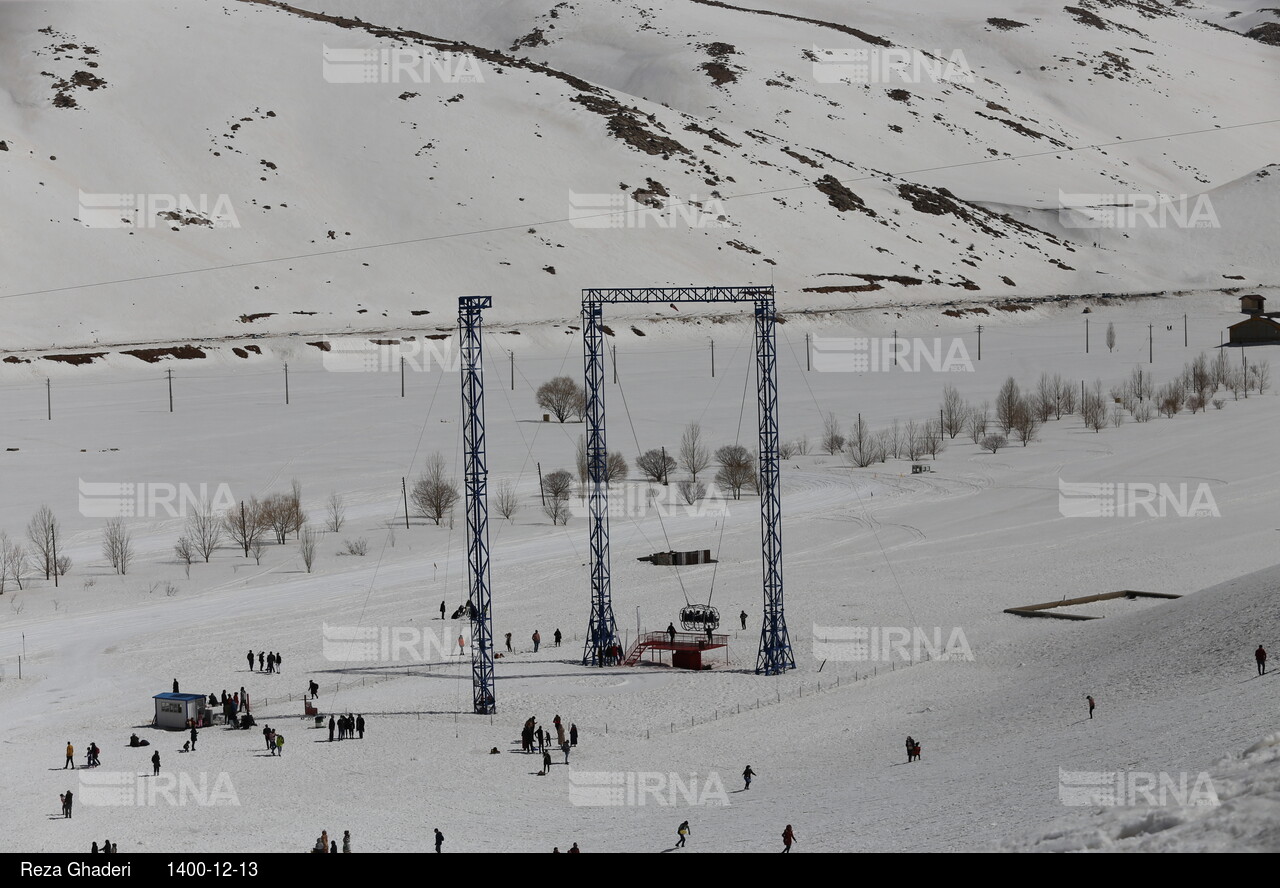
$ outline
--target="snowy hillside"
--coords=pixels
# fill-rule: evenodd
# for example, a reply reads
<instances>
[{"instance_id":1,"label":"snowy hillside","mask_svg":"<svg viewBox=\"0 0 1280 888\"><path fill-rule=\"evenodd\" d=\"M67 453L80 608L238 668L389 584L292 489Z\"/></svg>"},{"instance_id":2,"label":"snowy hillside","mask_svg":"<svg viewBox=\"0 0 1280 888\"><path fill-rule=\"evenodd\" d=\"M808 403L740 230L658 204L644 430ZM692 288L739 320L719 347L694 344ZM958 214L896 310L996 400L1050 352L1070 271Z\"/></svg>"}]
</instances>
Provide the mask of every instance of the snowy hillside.
<instances>
[{"instance_id":1,"label":"snowy hillside","mask_svg":"<svg viewBox=\"0 0 1280 888\"><path fill-rule=\"evenodd\" d=\"M1194 290L1274 284L1276 126L1264 125L1279 49L1205 23L1213 9L1151 2L1022 3L1013 14L1002 4L865 4L852 14L834 0L746 6L703 0L652 3L475 3L343 0L320 9L256 2L4 4L0 11L0 177L6 259L0 275L5 350L43 349L203 337L404 328L451 318L457 294L492 293L494 323L573 316L582 286L776 282L785 309L1004 299L1070 293ZM1133 203L1135 195L1187 195L1188 207L1108 230L1081 226L1057 208ZM365 70L350 59L362 49L382 61ZM417 66L391 61L426 52Z\"/></svg>"}]
</instances>

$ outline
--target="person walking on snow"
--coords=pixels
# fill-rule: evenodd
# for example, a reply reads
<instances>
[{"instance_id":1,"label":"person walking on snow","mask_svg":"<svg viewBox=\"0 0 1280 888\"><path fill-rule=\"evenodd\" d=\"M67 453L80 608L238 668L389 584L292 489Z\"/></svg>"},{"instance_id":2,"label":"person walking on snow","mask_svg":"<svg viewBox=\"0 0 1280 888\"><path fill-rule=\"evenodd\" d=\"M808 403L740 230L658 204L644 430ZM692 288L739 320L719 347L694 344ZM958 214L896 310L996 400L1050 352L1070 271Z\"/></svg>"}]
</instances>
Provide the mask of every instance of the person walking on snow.
<instances>
[{"instance_id":1,"label":"person walking on snow","mask_svg":"<svg viewBox=\"0 0 1280 888\"><path fill-rule=\"evenodd\" d=\"M686 820L681 823L678 828L678 834L679 838L675 847L684 847L686 843L686 840L690 833L689 822Z\"/></svg>"},{"instance_id":2,"label":"person walking on snow","mask_svg":"<svg viewBox=\"0 0 1280 888\"><path fill-rule=\"evenodd\" d=\"M151 758L151 761L153 765L153 776L159 776L161 766L160 755L157 749Z\"/></svg>"},{"instance_id":3,"label":"person walking on snow","mask_svg":"<svg viewBox=\"0 0 1280 888\"><path fill-rule=\"evenodd\" d=\"M311 699L316 699L318 695L319 686L314 680L310 680L309 684L309 688Z\"/></svg>"},{"instance_id":4,"label":"person walking on snow","mask_svg":"<svg viewBox=\"0 0 1280 888\"><path fill-rule=\"evenodd\" d=\"M331 743L334 738L334 734L336 726L336 722L335 717L331 714L328 725L328 729L329 735L328 739Z\"/></svg>"},{"instance_id":5,"label":"person walking on snow","mask_svg":"<svg viewBox=\"0 0 1280 888\"><path fill-rule=\"evenodd\" d=\"M436 853L441 853L442 847L444 840L444 836L438 828L434 828L435 848Z\"/></svg>"},{"instance_id":6,"label":"person walking on snow","mask_svg":"<svg viewBox=\"0 0 1280 888\"><path fill-rule=\"evenodd\" d=\"M578 731L575 724L571 724L569 732L570 744L571 746L576 747L578 740Z\"/></svg>"},{"instance_id":7,"label":"person walking on snow","mask_svg":"<svg viewBox=\"0 0 1280 888\"><path fill-rule=\"evenodd\" d=\"M446 619L445 618L446 612L446 605L444 601L442 601L439 608L442 620Z\"/></svg>"},{"instance_id":8,"label":"person walking on snow","mask_svg":"<svg viewBox=\"0 0 1280 888\"><path fill-rule=\"evenodd\" d=\"M76 766L74 762L74 747L68 739L66 747L66 760L64 763L64 770L69 766L74 770Z\"/></svg>"},{"instance_id":9,"label":"person walking on snow","mask_svg":"<svg viewBox=\"0 0 1280 888\"><path fill-rule=\"evenodd\" d=\"M247 656L250 672L255 671L253 670L254 662L254 655L252 650L248 650Z\"/></svg>"},{"instance_id":10,"label":"person walking on snow","mask_svg":"<svg viewBox=\"0 0 1280 888\"><path fill-rule=\"evenodd\" d=\"M1255 652L1255 658L1259 675L1264 675L1266 670L1266 664L1267 654L1261 643Z\"/></svg>"},{"instance_id":11,"label":"person walking on snow","mask_svg":"<svg viewBox=\"0 0 1280 888\"><path fill-rule=\"evenodd\" d=\"M554 644L557 648L561 645L562 635L561 631L557 628L554 632L553 638Z\"/></svg>"},{"instance_id":12,"label":"person walking on snow","mask_svg":"<svg viewBox=\"0 0 1280 888\"><path fill-rule=\"evenodd\" d=\"M742 774L745 783L744 790L749 789L751 784L751 780L755 776L755 772L751 768L749 764L744 770Z\"/></svg>"},{"instance_id":13,"label":"person walking on snow","mask_svg":"<svg viewBox=\"0 0 1280 888\"><path fill-rule=\"evenodd\" d=\"M1093 717L1093 712L1095 708L1096 704L1093 697L1087 694L1086 699L1088 703L1089 713L1089 718L1092 719Z\"/></svg>"},{"instance_id":14,"label":"person walking on snow","mask_svg":"<svg viewBox=\"0 0 1280 888\"><path fill-rule=\"evenodd\" d=\"M748 616L744 609L740 614L741 626L744 631L746 628L746 624Z\"/></svg>"},{"instance_id":15,"label":"person walking on snow","mask_svg":"<svg viewBox=\"0 0 1280 888\"><path fill-rule=\"evenodd\" d=\"M190 731L190 736L191 750L195 751L196 746L196 742L198 738L198 733L196 728L193 724Z\"/></svg>"},{"instance_id":16,"label":"person walking on snow","mask_svg":"<svg viewBox=\"0 0 1280 888\"><path fill-rule=\"evenodd\" d=\"M179 693L179 681L175 678L172 684L172 693L177 694Z\"/></svg>"},{"instance_id":17,"label":"person walking on snow","mask_svg":"<svg viewBox=\"0 0 1280 888\"><path fill-rule=\"evenodd\" d=\"M784 843L784 849L783 853L790 853L792 845L797 840L794 834L792 826L789 823L782 834L782 839Z\"/></svg>"},{"instance_id":18,"label":"person walking on snow","mask_svg":"<svg viewBox=\"0 0 1280 888\"><path fill-rule=\"evenodd\" d=\"M512 652L512 647L511 643L512 639L512 633L508 631L505 635L506 650L508 653Z\"/></svg>"},{"instance_id":19,"label":"person walking on snow","mask_svg":"<svg viewBox=\"0 0 1280 888\"><path fill-rule=\"evenodd\" d=\"M460 657L464 655L465 643L465 638L461 633L458 637L457 641L459 649L459 655Z\"/></svg>"},{"instance_id":20,"label":"person walking on snow","mask_svg":"<svg viewBox=\"0 0 1280 888\"><path fill-rule=\"evenodd\" d=\"M540 632L536 629L532 636L532 640L534 645L534 653L538 652L539 647L541 639Z\"/></svg>"},{"instance_id":21,"label":"person walking on snow","mask_svg":"<svg viewBox=\"0 0 1280 888\"><path fill-rule=\"evenodd\" d=\"M552 763L550 753L547 749L542 752L543 758L543 775L549 774Z\"/></svg>"}]
</instances>

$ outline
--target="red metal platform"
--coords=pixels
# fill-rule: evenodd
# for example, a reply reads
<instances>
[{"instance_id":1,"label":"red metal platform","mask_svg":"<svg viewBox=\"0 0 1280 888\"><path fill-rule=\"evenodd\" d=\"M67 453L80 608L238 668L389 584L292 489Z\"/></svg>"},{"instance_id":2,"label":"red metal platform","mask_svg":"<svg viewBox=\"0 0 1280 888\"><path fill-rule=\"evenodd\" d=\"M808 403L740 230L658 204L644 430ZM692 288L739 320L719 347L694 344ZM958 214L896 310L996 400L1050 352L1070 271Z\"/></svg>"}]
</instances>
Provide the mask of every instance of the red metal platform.
<instances>
[{"instance_id":1,"label":"red metal platform","mask_svg":"<svg viewBox=\"0 0 1280 888\"><path fill-rule=\"evenodd\" d=\"M709 641L706 634L701 632L676 632L673 639L671 632L650 632L638 637L625 658L623 665L631 666L639 663L645 651L672 651L672 665L678 668L698 670L703 669L702 656L705 652L719 648L727 648L729 635L713 634Z\"/></svg>"}]
</instances>

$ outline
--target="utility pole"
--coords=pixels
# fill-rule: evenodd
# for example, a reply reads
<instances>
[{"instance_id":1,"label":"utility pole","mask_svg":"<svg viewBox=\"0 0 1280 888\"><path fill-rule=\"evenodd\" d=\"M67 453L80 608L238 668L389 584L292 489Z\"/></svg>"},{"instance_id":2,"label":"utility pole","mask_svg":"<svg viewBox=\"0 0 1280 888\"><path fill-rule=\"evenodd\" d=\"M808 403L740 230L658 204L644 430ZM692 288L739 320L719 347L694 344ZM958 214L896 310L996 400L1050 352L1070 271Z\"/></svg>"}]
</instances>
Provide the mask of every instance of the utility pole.
<instances>
[{"instance_id":1,"label":"utility pole","mask_svg":"<svg viewBox=\"0 0 1280 888\"><path fill-rule=\"evenodd\" d=\"M283 370L284 374L284 382L285 402L287 406L289 403L289 393L288 370L287 362L284 362Z\"/></svg>"},{"instance_id":2,"label":"utility pole","mask_svg":"<svg viewBox=\"0 0 1280 888\"><path fill-rule=\"evenodd\" d=\"M1149 363L1153 363L1153 324L1149 324Z\"/></svg>"},{"instance_id":3,"label":"utility pole","mask_svg":"<svg viewBox=\"0 0 1280 888\"><path fill-rule=\"evenodd\" d=\"M51 421L52 417L51 412L51 379L46 379L47 403L48 420Z\"/></svg>"},{"instance_id":4,"label":"utility pole","mask_svg":"<svg viewBox=\"0 0 1280 888\"><path fill-rule=\"evenodd\" d=\"M1187 315L1188 314L1184 313L1184 347L1188 347L1188 324Z\"/></svg>"},{"instance_id":5,"label":"utility pole","mask_svg":"<svg viewBox=\"0 0 1280 888\"><path fill-rule=\"evenodd\" d=\"M981 336L983 327L980 323L977 327L978 341L977 356L977 360L981 361Z\"/></svg>"},{"instance_id":6,"label":"utility pole","mask_svg":"<svg viewBox=\"0 0 1280 888\"><path fill-rule=\"evenodd\" d=\"M664 486L668 486L668 468L666 464L666 459L665 446L662 446L662 483Z\"/></svg>"},{"instance_id":7,"label":"utility pole","mask_svg":"<svg viewBox=\"0 0 1280 888\"><path fill-rule=\"evenodd\" d=\"M1085 317L1086 347L1086 354L1090 353L1089 352L1089 318Z\"/></svg>"},{"instance_id":8,"label":"utility pole","mask_svg":"<svg viewBox=\"0 0 1280 888\"><path fill-rule=\"evenodd\" d=\"M244 501L242 500L240 505L241 517L241 529L243 541L244 557L248 558L249 552L249 543L246 513Z\"/></svg>"},{"instance_id":9,"label":"utility pole","mask_svg":"<svg viewBox=\"0 0 1280 888\"><path fill-rule=\"evenodd\" d=\"M405 527L409 530L409 517L407 497L407 482L406 478L402 476L402 493L404 504Z\"/></svg>"},{"instance_id":10,"label":"utility pole","mask_svg":"<svg viewBox=\"0 0 1280 888\"><path fill-rule=\"evenodd\" d=\"M545 493L543 483L543 478L541 470L540 462L536 462L539 480L540 498L542 506L545 508Z\"/></svg>"},{"instance_id":11,"label":"utility pole","mask_svg":"<svg viewBox=\"0 0 1280 888\"><path fill-rule=\"evenodd\" d=\"M58 570L58 564L56 544L56 531L55 526L52 522L49 527L51 546L52 558L53 576L56 589L59 585Z\"/></svg>"},{"instance_id":12,"label":"utility pole","mask_svg":"<svg viewBox=\"0 0 1280 888\"><path fill-rule=\"evenodd\" d=\"M898 363L897 335L896 328L893 332L893 340L894 346L893 350L894 360L894 366L896 367Z\"/></svg>"},{"instance_id":13,"label":"utility pole","mask_svg":"<svg viewBox=\"0 0 1280 888\"><path fill-rule=\"evenodd\" d=\"M510 366L510 390L514 392L514 354L513 350L509 350Z\"/></svg>"},{"instance_id":14,"label":"utility pole","mask_svg":"<svg viewBox=\"0 0 1280 888\"><path fill-rule=\"evenodd\" d=\"M616 358L617 354L617 347L616 344L611 345L611 355L612 367L613 383L617 385L617 362Z\"/></svg>"},{"instance_id":15,"label":"utility pole","mask_svg":"<svg viewBox=\"0 0 1280 888\"><path fill-rule=\"evenodd\" d=\"M400 356L400 377L401 397L405 398L405 356Z\"/></svg>"},{"instance_id":16,"label":"utility pole","mask_svg":"<svg viewBox=\"0 0 1280 888\"><path fill-rule=\"evenodd\" d=\"M173 409L172 369L166 370L168 382L169 406L169 412L172 413Z\"/></svg>"},{"instance_id":17,"label":"utility pole","mask_svg":"<svg viewBox=\"0 0 1280 888\"><path fill-rule=\"evenodd\" d=\"M805 337L806 363L806 372L811 371L811 341L810 336L812 335L806 332Z\"/></svg>"},{"instance_id":18,"label":"utility pole","mask_svg":"<svg viewBox=\"0 0 1280 888\"><path fill-rule=\"evenodd\" d=\"M711 377L715 378L715 365L714 342L714 338L710 338Z\"/></svg>"}]
</instances>

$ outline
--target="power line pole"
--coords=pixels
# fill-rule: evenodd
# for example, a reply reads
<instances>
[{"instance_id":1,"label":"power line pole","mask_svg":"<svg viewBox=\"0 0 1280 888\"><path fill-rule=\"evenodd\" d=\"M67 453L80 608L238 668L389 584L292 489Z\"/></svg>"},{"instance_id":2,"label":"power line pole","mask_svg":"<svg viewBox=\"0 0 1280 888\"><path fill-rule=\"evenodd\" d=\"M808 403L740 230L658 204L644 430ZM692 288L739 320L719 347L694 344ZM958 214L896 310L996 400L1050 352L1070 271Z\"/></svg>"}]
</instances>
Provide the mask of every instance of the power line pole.
<instances>
[{"instance_id":1,"label":"power line pole","mask_svg":"<svg viewBox=\"0 0 1280 888\"><path fill-rule=\"evenodd\" d=\"M513 350L509 350L510 364L510 390L514 392L514 354Z\"/></svg>"},{"instance_id":2,"label":"power line pole","mask_svg":"<svg viewBox=\"0 0 1280 888\"><path fill-rule=\"evenodd\" d=\"M1188 347L1188 325L1187 314L1184 313L1184 347Z\"/></svg>"},{"instance_id":3,"label":"power line pole","mask_svg":"<svg viewBox=\"0 0 1280 888\"><path fill-rule=\"evenodd\" d=\"M1153 363L1153 324L1149 324L1149 363Z\"/></svg>"},{"instance_id":4,"label":"power line pole","mask_svg":"<svg viewBox=\"0 0 1280 888\"><path fill-rule=\"evenodd\" d=\"M893 350L894 360L894 366L896 367L898 363L897 335L896 328L893 332L893 340L894 346Z\"/></svg>"},{"instance_id":5,"label":"power line pole","mask_svg":"<svg viewBox=\"0 0 1280 888\"><path fill-rule=\"evenodd\" d=\"M1085 320L1086 344L1086 354L1090 353L1089 352L1089 320L1086 316Z\"/></svg>"},{"instance_id":6,"label":"power line pole","mask_svg":"<svg viewBox=\"0 0 1280 888\"><path fill-rule=\"evenodd\" d=\"M46 379L47 403L47 409L48 419L50 422L52 418L51 409L51 379Z\"/></svg>"},{"instance_id":7,"label":"power line pole","mask_svg":"<svg viewBox=\"0 0 1280 888\"><path fill-rule=\"evenodd\" d=\"M977 360L981 361L981 336L983 327L980 323L977 327L978 341L977 356Z\"/></svg>"},{"instance_id":8,"label":"power line pole","mask_svg":"<svg viewBox=\"0 0 1280 888\"><path fill-rule=\"evenodd\" d=\"M409 530L409 517L407 495L407 483L406 478L402 476L402 494L404 505L405 528Z\"/></svg>"},{"instance_id":9,"label":"power line pole","mask_svg":"<svg viewBox=\"0 0 1280 888\"><path fill-rule=\"evenodd\" d=\"M611 353L612 369L613 383L617 385L617 347L615 343L614 345L611 345Z\"/></svg>"},{"instance_id":10,"label":"power line pole","mask_svg":"<svg viewBox=\"0 0 1280 888\"><path fill-rule=\"evenodd\" d=\"M711 377L715 378L715 365L714 342L714 338L710 338L710 345L711 371Z\"/></svg>"},{"instance_id":11,"label":"power line pole","mask_svg":"<svg viewBox=\"0 0 1280 888\"><path fill-rule=\"evenodd\" d=\"M55 526L52 522L49 527L50 534L52 558L53 576L56 589L59 585L58 572L58 563L56 545L56 530Z\"/></svg>"},{"instance_id":12,"label":"power line pole","mask_svg":"<svg viewBox=\"0 0 1280 888\"><path fill-rule=\"evenodd\" d=\"M400 379L401 397L405 398L405 356L400 356Z\"/></svg>"},{"instance_id":13,"label":"power line pole","mask_svg":"<svg viewBox=\"0 0 1280 888\"><path fill-rule=\"evenodd\" d=\"M806 372L811 371L811 341L810 336L812 335L806 332L805 337L806 363Z\"/></svg>"},{"instance_id":14,"label":"power line pole","mask_svg":"<svg viewBox=\"0 0 1280 888\"><path fill-rule=\"evenodd\" d=\"M284 378L284 382L285 402L287 406L289 403L289 393L288 370L287 362L286 361L283 366Z\"/></svg>"},{"instance_id":15,"label":"power line pole","mask_svg":"<svg viewBox=\"0 0 1280 888\"><path fill-rule=\"evenodd\" d=\"M541 470L540 462L536 463L538 473L541 505L545 508L545 493L543 483L543 478Z\"/></svg>"},{"instance_id":16,"label":"power line pole","mask_svg":"<svg viewBox=\"0 0 1280 888\"><path fill-rule=\"evenodd\" d=\"M166 370L168 382L169 406L169 412L172 413L173 409L172 369Z\"/></svg>"}]
</instances>

